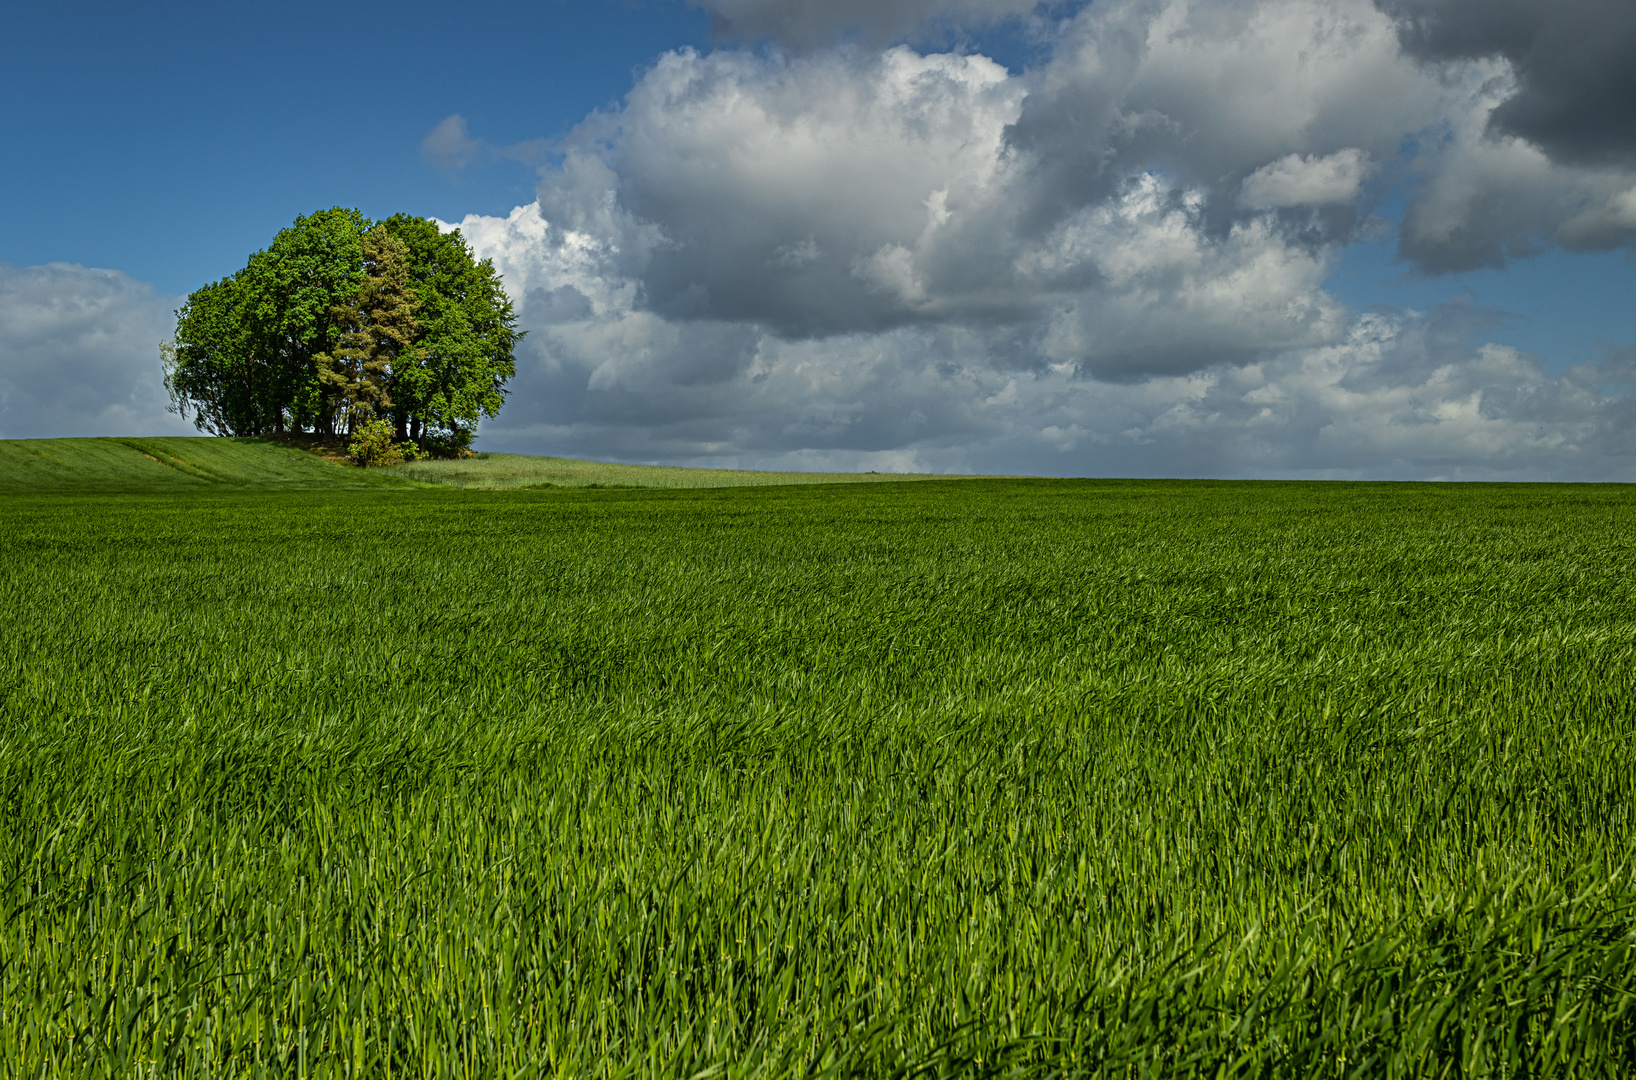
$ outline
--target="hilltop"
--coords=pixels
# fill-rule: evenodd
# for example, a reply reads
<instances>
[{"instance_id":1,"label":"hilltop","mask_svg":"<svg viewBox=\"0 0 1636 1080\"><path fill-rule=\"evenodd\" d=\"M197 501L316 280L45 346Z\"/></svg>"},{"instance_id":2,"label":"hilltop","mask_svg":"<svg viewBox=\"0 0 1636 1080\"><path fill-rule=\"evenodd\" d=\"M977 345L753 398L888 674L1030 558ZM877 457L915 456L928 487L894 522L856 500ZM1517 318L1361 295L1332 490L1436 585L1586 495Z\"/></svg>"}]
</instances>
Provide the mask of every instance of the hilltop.
<instances>
[{"instance_id":1,"label":"hilltop","mask_svg":"<svg viewBox=\"0 0 1636 1080\"><path fill-rule=\"evenodd\" d=\"M264 438L163 437L159 438L83 438L0 440L0 493L49 492L167 492L216 489L411 489L435 486L489 490L560 487L619 487L696 488L953 479L930 474L781 472L619 464L511 454L480 454L461 460L427 461L369 470L354 467L312 449Z\"/></svg>"},{"instance_id":2,"label":"hilltop","mask_svg":"<svg viewBox=\"0 0 1636 1080\"><path fill-rule=\"evenodd\" d=\"M414 482L347 466L291 446L256 438L164 437L160 438L83 438L0 440L0 492L168 492L242 488L302 489L321 488L412 488Z\"/></svg>"},{"instance_id":3,"label":"hilltop","mask_svg":"<svg viewBox=\"0 0 1636 1080\"><path fill-rule=\"evenodd\" d=\"M557 487L621 487L688 488L742 487L803 484L861 483L969 478L925 473L788 472L623 464L529 455L483 453L461 460L431 460L388 467L384 472L418 482L487 490Z\"/></svg>"}]
</instances>

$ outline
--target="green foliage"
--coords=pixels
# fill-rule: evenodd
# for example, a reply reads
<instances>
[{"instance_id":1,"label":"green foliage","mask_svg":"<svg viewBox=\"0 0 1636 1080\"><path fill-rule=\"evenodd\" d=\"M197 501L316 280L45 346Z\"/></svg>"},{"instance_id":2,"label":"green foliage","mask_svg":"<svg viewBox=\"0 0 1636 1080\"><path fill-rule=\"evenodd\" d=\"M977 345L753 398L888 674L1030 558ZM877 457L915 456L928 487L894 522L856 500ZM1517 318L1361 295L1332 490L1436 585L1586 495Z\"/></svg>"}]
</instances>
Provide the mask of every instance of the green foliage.
<instances>
[{"instance_id":1,"label":"green foliage","mask_svg":"<svg viewBox=\"0 0 1636 1080\"><path fill-rule=\"evenodd\" d=\"M176 336L161 355L174 409L215 434L252 435L267 432L345 432L365 417L381 413L392 418L398 438L452 453L469 446L480 418L496 416L515 368L513 349L522 336L498 275L488 261L477 262L459 232L439 233L434 222L400 214L377 225L355 210L335 208L297 219L236 275L194 291L179 311Z\"/></svg>"},{"instance_id":2,"label":"green foliage","mask_svg":"<svg viewBox=\"0 0 1636 1080\"><path fill-rule=\"evenodd\" d=\"M273 368L255 357L244 283L237 276L204 286L190 295L179 312L174 342L162 346L165 385L171 397L172 408L185 416L192 410L197 428L219 435L245 435L271 429L273 422L272 391L268 383Z\"/></svg>"},{"instance_id":3,"label":"green foliage","mask_svg":"<svg viewBox=\"0 0 1636 1080\"><path fill-rule=\"evenodd\" d=\"M405 369L393 388L400 401L394 412L398 434L434 442L446 454L468 447L480 418L496 418L503 403L506 382L515 376L514 348L523 335L515 329L516 313L490 260L476 261L459 231L441 232L432 220L399 214L383 223L389 234L405 243L420 309L416 312L424 329L416 344L421 350L415 366Z\"/></svg>"},{"instance_id":4,"label":"green foliage","mask_svg":"<svg viewBox=\"0 0 1636 1080\"><path fill-rule=\"evenodd\" d=\"M392 425L382 417L361 423L348 444L348 451L354 463L366 467L398 464L404 460L402 452L393 439Z\"/></svg>"},{"instance_id":5,"label":"green foliage","mask_svg":"<svg viewBox=\"0 0 1636 1080\"><path fill-rule=\"evenodd\" d=\"M1628 1076L1636 1071L1636 704L1635 494L1623 486L965 482L714 491L388 492L10 499L0 524L0 892L0 1072L86 1076L1021 1076L1215 1077Z\"/></svg>"},{"instance_id":6,"label":"green foliage","mask_svg":"<svg viewBox=\"0 0 1636 1080\"><path fill-rule=\"evenodd\" d=\"M336 312L363 283L363 238L370 222L356 210L334 208L298 218L292 226L280 232L266 251L254 254L240 276L250 297L250 328L260 362L272 389L266 404L272 431L333 430L332 405L322 394L317 358L335 344L342 328L336 322Z\"/></svg>"}]
</instances>

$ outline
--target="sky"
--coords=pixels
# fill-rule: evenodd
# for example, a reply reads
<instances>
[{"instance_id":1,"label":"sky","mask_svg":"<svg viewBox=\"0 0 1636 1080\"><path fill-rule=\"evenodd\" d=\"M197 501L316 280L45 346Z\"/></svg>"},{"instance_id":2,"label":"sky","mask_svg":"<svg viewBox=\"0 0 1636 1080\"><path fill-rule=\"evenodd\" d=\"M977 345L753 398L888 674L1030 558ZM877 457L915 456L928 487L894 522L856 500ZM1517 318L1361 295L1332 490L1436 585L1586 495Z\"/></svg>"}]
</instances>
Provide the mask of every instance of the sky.
<instances>
[{"instance_id":1,"label":"sky","mask_svg":"<svg viewBox=\"0 0 1636 1080\"><path fill-rule=\"evenodd\" d=\"M506 408L480 429L479 448L621 461L741 467L1122 476L1636 480L1636 7L1627 0L759 0L480 0L460 5L37 5L9 16L0 63L0 437L191 433L165 406L158 352L188 291L233 272L299 214L335 205L437 218L497 265L527 329Z\"/></svg>"}]
</instances>

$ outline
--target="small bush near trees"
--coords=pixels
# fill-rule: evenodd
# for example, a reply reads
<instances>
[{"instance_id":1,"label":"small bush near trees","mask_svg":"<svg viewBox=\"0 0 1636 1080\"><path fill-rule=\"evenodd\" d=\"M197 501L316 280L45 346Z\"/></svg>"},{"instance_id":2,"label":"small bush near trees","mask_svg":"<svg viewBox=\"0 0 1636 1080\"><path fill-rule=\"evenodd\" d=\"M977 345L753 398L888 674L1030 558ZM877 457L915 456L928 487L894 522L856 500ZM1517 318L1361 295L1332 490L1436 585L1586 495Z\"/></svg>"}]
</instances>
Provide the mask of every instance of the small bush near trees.
<instances>
[{"instance_id":1,"label":"small bush near trees","mask_svg":"<svg viewBox=\"0 0 1636 1080\"><path fill-rule=\"evenodd\" d=\"M423 460L431 455L412 441L394 442L394 433L391 422L378 418L363 423L357 427L348 446L349 455L355 464L365 467L390 465L408 461Z\"/></svg>"}]
</instances>

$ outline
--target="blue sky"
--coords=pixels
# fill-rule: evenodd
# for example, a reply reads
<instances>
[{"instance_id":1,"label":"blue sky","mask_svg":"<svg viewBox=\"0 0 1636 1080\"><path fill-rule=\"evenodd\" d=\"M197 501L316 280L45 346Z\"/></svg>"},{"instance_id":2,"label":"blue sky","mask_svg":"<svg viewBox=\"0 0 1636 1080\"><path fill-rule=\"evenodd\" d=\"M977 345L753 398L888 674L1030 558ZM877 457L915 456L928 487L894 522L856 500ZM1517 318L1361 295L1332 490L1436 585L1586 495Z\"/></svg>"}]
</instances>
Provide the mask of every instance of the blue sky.
<instances>
[{"instance_id":1,"label":"blue sky","mask_svg":"<svg viewBox=\"0 0 1636 1080\"><path fill-rule=\"evenodd\" d=\"M387 6L341 3L121 5L70 0L62 4L21 6L8 13L0 53L0 142L8 148L0 183L0 259L19 265L60 261L120 268L173 294L232 272L298 214L333 205L355 206L376 217L402 211L454 219L473 212L502 214L532 198L533 169L510 161L451 178L425 164L417 151L427 131L449 114L463 114L487 137L505 144L560 137L591 110L616 102L632 85L633 73L670 47L708 44L708 17L670 0L410 3Z\"/></svg>"},{"instance_id":2,"label":"blue sky","mask_svg":"<svg viewBox=\"0 0 1636 1080\"><path fill-rule=\"evenodd\" d=\"M1495 268L1433 277L1415 272L1398 260L1393 239L1386 237L1347 248L1334 275L1325 281L1330 292L1360 308L1381 304L1422 310L1462 300L1506 315L1486 334L1487 339L1541 355L1550 371L1601 359L1608 347L1629 343L1636 335L1636 267L1624 252L1568 253L1557 250Z\"/></svg>"},{"instance_id":3,"label":"blue sky","mask_svg":"<svg viewBox=\"0 0 1636 1080\"><path fill-rule=\"evenodd\" d=\"M1615 108L1627 85L1593 70L1632 23L1621 3L1520 1L1505 27L1472 0L1110 0L1062 5L1018 0L547 0L530 4L36 6L9 14L0 70L0 436L99 433L109 425L180 431L156 394L154 345L178 296L234 270L300 212L341 204L378 217L405 210L455 224L502 269L530 331L507 414L484 430L490 448L707 464L1161 475L1636 477L1624 359L1636 345L1636 152ZM1584 41L1578 69L1543 55L1541 42ZM111 387L108 401L66 404L87 383ZM1540 122L1538 101L1582 104Z\"/></svg>"}]
</instances>

